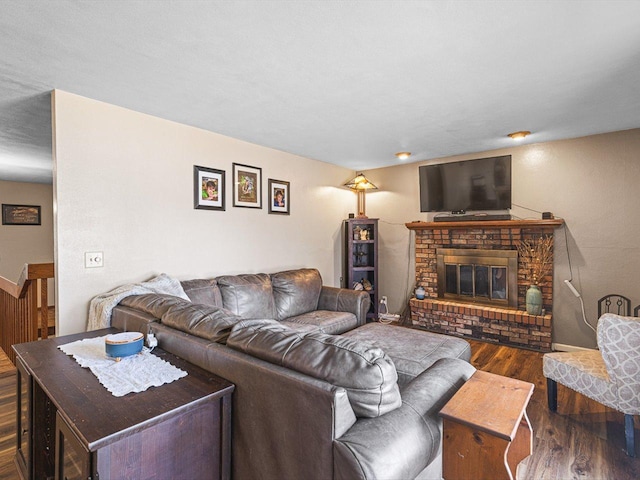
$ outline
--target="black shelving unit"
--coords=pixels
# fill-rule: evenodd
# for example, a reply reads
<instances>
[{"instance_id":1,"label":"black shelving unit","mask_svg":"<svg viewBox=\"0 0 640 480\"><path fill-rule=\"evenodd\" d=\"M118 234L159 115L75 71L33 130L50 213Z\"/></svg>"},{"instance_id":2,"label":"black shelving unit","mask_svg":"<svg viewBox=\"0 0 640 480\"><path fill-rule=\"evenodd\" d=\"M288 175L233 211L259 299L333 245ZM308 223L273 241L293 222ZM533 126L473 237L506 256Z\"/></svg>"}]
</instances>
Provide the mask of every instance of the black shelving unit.
<instances>
[{"instance_id":1,"label":"black shelving unit","mask_svg":"<svg viewBox=\"0 0 640 480\"><path fill-rule=\"evenodd\" d=\"M371 306L367 316L367 321L373 321L377 319L377 312L379 301L378 262L378 219L359 218L344 220L344 269L343 276L344 282L343 287L353 289L357 283L362 284L364 289L371 296Z\"/></svg>"}]
</instances>

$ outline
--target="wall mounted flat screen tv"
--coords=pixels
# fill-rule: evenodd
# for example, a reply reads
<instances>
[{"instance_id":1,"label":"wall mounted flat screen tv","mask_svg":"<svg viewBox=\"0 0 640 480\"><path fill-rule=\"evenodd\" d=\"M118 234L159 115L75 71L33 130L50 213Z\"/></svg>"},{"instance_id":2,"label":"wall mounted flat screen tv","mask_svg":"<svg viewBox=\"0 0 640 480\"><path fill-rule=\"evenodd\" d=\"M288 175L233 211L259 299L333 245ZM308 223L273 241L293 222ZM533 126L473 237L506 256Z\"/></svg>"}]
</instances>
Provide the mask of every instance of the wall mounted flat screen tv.
<instances>
[{"instance_id":1,"label":"wall mounted flat screen tv","mask_svg":"<svg viewBox=\"0 0 640 480\"><path fill-rule=\"evenodd\" d=\"M419 167L420 201L420 208L422 212L454 212L488 210L502 210L511 208L511 155L422 166Z\"/></svg>"}]
</instances>

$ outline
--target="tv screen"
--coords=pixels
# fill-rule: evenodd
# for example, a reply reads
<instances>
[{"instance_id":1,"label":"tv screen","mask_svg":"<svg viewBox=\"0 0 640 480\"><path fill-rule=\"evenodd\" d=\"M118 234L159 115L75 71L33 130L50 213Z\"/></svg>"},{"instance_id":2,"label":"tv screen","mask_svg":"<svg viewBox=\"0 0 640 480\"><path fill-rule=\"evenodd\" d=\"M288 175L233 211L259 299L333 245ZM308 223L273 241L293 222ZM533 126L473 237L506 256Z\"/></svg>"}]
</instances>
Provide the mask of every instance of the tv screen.
<instances>
[{"instance_id":1,"label":"tv screen","mask_svg":"<svg viewBox=\"0 0 640 480\"><path fill-rule=\"evenodd\" d=\"M472 210L502 210L511 208L511 155L422 166L419 167L420 196L420 208L422 212L458 212Z\"/></svg>"}]
</instances>

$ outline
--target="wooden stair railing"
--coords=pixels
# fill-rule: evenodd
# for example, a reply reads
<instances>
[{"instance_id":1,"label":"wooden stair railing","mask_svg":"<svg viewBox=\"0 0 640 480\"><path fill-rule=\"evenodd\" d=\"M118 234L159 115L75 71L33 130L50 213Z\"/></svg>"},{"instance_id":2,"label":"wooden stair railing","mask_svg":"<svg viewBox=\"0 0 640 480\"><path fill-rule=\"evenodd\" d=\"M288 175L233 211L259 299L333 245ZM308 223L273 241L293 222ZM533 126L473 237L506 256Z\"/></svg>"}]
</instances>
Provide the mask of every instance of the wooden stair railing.
<instances>
[{"instance_id":1,"label":"wooden stair railing","mask_svg":"<svg viewBox=\"0 0 640 480\"><path fill-rule=\"evenodd\" d=\"M15 365L15 354L10 346L20 343L38 340L40 335L43 339L48 337L48 316L47 279L54 277L54 263L44 263L40 264L25 264L17 284L0 276L0 346ZM38 299L40 299L40 308L38 308Z\"/></svg>"}]
</instances>

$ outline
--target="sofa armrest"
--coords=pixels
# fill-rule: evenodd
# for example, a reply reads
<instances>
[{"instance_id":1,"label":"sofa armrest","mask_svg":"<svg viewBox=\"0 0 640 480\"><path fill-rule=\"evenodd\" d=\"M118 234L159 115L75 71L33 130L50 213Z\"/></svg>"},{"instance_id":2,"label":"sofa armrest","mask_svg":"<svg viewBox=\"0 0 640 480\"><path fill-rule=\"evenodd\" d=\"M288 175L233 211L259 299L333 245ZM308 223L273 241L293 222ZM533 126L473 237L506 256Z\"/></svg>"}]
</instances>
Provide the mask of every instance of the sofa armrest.
<instances>
[{"instance_id":1,"label":"sofa armrest","mask_svg":"<svg viewBox=\"0 0 640 480\"><path fill-rule=\"evenodd\" d=\"M360 418L346 434L334 441L335 479L378 479L414 478L432 462L439 455L442 432L442 423L438 413L457 391L476 370L468 363L459 359L444 358L439 360L409 383L402 392L403 402L401 407L377 418Z\"/></svg>"},{"instance_id":2,"label":"sofa armrest","mask_svg":"<svg viewBox=\"0 0 640 480\"><path fill-rule=\"evenodd\" d=\"M151 324L160 322L160 318L172 307L183 305L192 305L192 302L176 296L165 294L152 294L133 295L123 298L117 306L113 309L111 321L111 326L126 331L138 331L148 335Z\"/></svg>"},{"instance_id":3,"label":"sofa armrest","mask_svg":"<svg viewBox=\"0 0 640 480\"><path fill-rule=\"evenodd\" d=\"M353 313L356 317L358 322L358 326L366 324L366 315L370 307L371 300L368 292L325 286L323 286L320 295L318 303L318 310L337 311Z\"/></svg>"}]
</instances>

